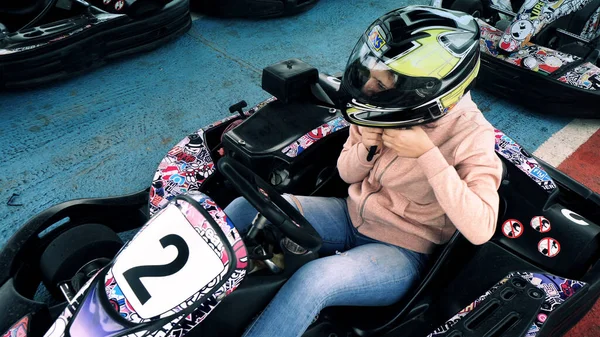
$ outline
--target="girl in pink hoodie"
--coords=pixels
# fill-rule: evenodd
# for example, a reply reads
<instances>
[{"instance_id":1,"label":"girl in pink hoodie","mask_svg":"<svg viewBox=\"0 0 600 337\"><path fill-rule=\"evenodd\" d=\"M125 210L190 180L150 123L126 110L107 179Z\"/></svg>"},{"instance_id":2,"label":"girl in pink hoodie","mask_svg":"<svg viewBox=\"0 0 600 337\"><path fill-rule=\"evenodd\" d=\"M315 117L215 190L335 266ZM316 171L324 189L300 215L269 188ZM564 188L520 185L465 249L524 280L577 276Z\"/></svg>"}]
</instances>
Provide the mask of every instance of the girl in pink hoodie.
<instances>
[{"instance_id":1,"label":"girl in pink hoodie","mask_svg":"<svg viewBox=\"0 0 600 337\"><path fill-rule=\"evenodd\" d=\"M287 199L301 212L323 238L323 245L319 252L322 257L301 267L279 291L271 302L247 330L244 336L301 336L322 308L335 305L369 306L390 305L401 299L419 280L428 263L428 256L436 247L447 242L457 229L473 244L483 244L491 238L495 230L499 203L498 189L502 172L501 162L494 152L494 130L470 98L469 90L479 70L479 27L472 17L463 13L423 6L408 6L388 13L374 22L360 38L348 62L341 84L343 114L351 124L350 133L338 159L338 168L341 178L350 185L347 199L285 195ZM238 197L224 210L240 231L245 233L257 212L245 199Z\"/></svg>"}]
</instances>

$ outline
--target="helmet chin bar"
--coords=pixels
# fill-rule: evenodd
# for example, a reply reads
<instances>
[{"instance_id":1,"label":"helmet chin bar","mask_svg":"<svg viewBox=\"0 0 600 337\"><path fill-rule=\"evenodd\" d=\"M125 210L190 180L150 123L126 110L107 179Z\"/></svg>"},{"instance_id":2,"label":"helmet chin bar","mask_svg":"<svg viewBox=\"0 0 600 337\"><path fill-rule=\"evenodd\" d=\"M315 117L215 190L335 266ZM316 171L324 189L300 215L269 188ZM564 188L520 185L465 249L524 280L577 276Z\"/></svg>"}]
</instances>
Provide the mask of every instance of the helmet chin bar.
<instances>
[{"instance_id":1,"label":"helmet chin bar","mask_svg":"<svg viewBox=\"0 0 600 337\"><path fill-rule=\"evenodd\" d=\"M448 110L443 108L439 99L433 100L419 106L413 108L409 107L403 108L388 108L373 106L359 102L352 98L350 102L346 102L341 110L345 117L350 123L366 127L393 128L410 127L430 123L444 116ZM410 119L391 121L379 121L357 117L363 113L394 114L399 114L407 110L416 117ZM348 113L349 109L359 110L358 111Z\"/></svg>"}]
</instances>

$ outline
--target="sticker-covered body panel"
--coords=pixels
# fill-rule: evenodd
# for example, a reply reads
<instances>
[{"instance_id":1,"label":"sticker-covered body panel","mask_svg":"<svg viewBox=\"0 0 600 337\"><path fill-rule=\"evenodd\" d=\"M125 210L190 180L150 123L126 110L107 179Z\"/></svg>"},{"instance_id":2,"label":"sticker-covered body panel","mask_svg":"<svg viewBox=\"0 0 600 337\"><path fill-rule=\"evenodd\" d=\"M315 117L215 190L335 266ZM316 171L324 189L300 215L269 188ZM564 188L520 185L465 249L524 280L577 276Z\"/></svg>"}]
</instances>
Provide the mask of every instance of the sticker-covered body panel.
<instances>
[{"instance_id":1,"label":"sticker-covered body panel","mask_svg":"<svg viewBox=\"0 0 600 337\"><path fill-rule=\"evenodd\" d=\"M583 38L590 40L592 40L600 36L600 6L590 17L584 26L580 35Z\"/></svg>"},{"instance_id":2,"label":"sticker-covered body panel","mask_svg":"<svg viewBox=\"0 0 600 337\"><path fill-rule=\"evenodd\" d=\"M514 272L505 277L477 299L443 324L426 337L441 336L447 334L455 324L465 317L510 279L515 276L522 277L530 283L544 292L545 296L544 300L534 322L528 330L526 337L536 337L551 313L587 284L584 282L567 279L548 274L525 272Z\"/></svg>"},{"instance_id":3,"label":"sticker-covered body panel","mask_svg":"<svg viewBox=\"0 0 600 337\"><path fill-rule=\"evenodd\" d=\"M1 336L4 337L27 337L29 332L29 325L30 319L31 319L29 315L26 315L11 327L6 333Z\"/></svg>"},{"instance_id":4,"label":"sticker-covered body panel","mask_svg":"<svg viewBox=\"0 0 600 337\"><path fill-rule=\"evenodd\" d=\"M526 45L533 36L549 23L554 21L561 17L577 11L592 0L563 0L559 1L545 0L526 0L512 22L502 34L499 45L500 48L508 52L513 52Z\"/></svg>"},{"instance_id":5,"label":"sticker-covered body panel","mask_svg":"<svg viewBox=\"0 0 600 337\"><path fill-rule=\"evenodd\" d=\"M206 126L187 136L173 147L161 161L156 171L150 188L149 207L151 217L167 205L169 201L177 195L191 191L195 191L199 190L205 180L215 172L216 168L212 157L210 151L205 142L205 133L217 127L222 124L233 120L239 118L236 114L228 117ZM275 100L274 97L262 102L245 113L248 116L254 113L269 103Z\"/></svg>"},{"instance_id":6,"label":"sticker-covered body panel","mask_svg":"<svg viewBox=\"0 0 600 337\"><path fill-rule=\"evenodd\" d=\"M574 68L558 78L559 81L563 82L582 89L593 90L600 90L600 68L589 62L587 62Z\"/></svg>"},{"instance_id":7,"label":"sticker-covered body panel","mask_svg":"<svg viewBox=\"0 0 600 337\"><path fill-rule=\"evenodd\" d=\"M581 59L579 57L564 53L528 42L520 49L507 55L499 51L499 45L502 35L502 31L478 19L481 30L480 47L481 52L517 66L546 75L552 74L562 67Z\"/></svg>"},{"instance_id":8,"label":"sticker-covered body panel","mask_svg":"<svg viewBox=\"0 0 600 337\"><path fill-rule=\"evenodd\" d=\"M309 147L319 140L331 134L341 130L349 126L351 124L342 117L337 117L318 127L312 130L284 148L282 151L285 155L292 158L296 157Z\"/></svg>"},{"instance_id":9,"label":"sticker-covered body panel","mask_svg":"<svg viewBox=\"0 0 600 337\"><path fill-rule=\"evenodd\" d=\"M517 167L526 174L540 186L545 190L549 192L556 189L556 185L550 176L541 166L536 159L518 144L502 132L496 129L495 132L495 151L501 156L509 160Z\"/></svg>"}]
</instances>

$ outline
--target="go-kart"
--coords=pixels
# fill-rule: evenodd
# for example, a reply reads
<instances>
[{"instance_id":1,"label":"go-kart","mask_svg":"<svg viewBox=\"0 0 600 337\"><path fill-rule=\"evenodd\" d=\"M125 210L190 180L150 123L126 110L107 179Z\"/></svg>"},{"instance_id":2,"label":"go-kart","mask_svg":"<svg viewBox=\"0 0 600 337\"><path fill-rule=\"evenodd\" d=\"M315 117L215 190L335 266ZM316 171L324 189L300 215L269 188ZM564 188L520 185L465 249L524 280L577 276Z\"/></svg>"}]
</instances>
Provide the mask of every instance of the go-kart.
<instances>
[{"instance_id":1,"label":"go-kart","mask_svg":"<svg viewBox=\"0 0 600 337\"><path fill-rule=\"evenodd\" d=\"M307 11L315 6L318 0L191 0L190 5L193 11L198 11L205 14L222 17L231 17L258 18L260 19L292 15Z\"/></svg>"},{"instance_id":2,"label":"go-kart","mask_svg":"<svg viewBox=\"0 0 600 337\"><path fill-rule=\"evenodd\" d=\"M7 336L90 336L239 336L296 270L317 257L321 238L299 211L282 197L282 193L344 197L348 186L340 178L336 168L337 157L348 135L348 124L334 104L340 78L324 74L295 58L264 68L261 87L275 96L244 112L245 101L231 106L232 116L191 133L171 149L159 165L150 187L137 193L119 197L74 200L51 207L29 220L19 229L0 252L0 326ZM429 269L419 285L396 304L379 307L328 307L321 312L303 336L559 336L577 322L591 307L600 294L600 196L530 154L509 137L497 129L495 149L505 168L498 192L501 199L496 233L488 243L474 246L458 232L432 255ZM238 196L243 196L259 211L247 233L239 233L222 209ZM42 283L54 300L42 301L34 296ZM120 237L137 230L133 239L124 245Z\"/></svg>"},{"instance_id":3,"label":"go-kart","mask_svg":"<svg viewBox=\"0 0 600 337\"><path fill-rule=\"evenodd\" d=\"M480 27L480 50L482 54L482 65L479 79L482 83L481 87L497 95L511 99L544 113L551 113L575 117L596 118L600 117L600 113L596 107L600 102L600 52L598 43L600 35L600 0L525 0L432 0L432 6L447 8L463 11L476 16Z\"/></svg>"},{"instance_id":4,"label":"go-kart","mask_svg":"<svg viewBox=\"0 0 600 337\"><path fill-rule=\"evenodd\" d=\"M25 0L9 0L0 4L0 88L10 88L31 87L66 78L102 65L111 60L134 53L151 50L181 35L191 27L191 19L188 0Z\"/></svg>"}]
</instances>

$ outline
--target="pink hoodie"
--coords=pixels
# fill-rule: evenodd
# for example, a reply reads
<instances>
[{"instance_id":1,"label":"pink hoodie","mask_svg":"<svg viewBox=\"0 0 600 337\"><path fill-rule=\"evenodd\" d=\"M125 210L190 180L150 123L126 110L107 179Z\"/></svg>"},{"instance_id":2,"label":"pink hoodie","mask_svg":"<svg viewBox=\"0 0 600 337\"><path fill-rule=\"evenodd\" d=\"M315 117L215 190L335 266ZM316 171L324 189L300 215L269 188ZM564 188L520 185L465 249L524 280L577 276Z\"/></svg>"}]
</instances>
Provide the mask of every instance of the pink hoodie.
<instances>
[{"instance_id":1,"label":"pink hoodie","mask_svg":"<svg viewBox=\"0 0 600 337\"><path fill-rule=\"evenodd\" d=\"M350 128L350 135L344 146L337 163L341 178L350 185L347 203L352 223L361 233L372 238L423 253L430 253L436 245L446 243L457 228L472 244L482 244L489 240L494 233L498 216L499 198L497 191L501 180L502 165L494 150L495 141L493 126L484 118L468 92L455 107L444 117L422 127L436 146L417 159L400 157L391 149L385 148L370 161L366 162L367 150L361 142L361 128L353 124Z\"/></svg>"}]
</instances>

